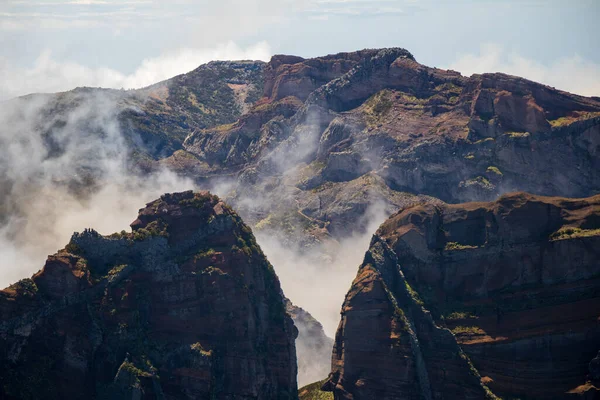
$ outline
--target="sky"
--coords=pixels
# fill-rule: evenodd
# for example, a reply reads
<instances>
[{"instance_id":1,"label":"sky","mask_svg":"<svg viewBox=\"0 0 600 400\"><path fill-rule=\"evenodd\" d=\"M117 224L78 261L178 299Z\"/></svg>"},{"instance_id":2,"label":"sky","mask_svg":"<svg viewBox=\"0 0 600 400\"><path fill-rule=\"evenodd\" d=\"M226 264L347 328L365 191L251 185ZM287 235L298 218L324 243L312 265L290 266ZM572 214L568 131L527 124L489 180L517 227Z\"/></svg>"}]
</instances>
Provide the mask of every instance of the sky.
<instances>
[{"instance_id":1,"label":"sky","mask_svg":"<svg viewBox=\"0 0 600 400\"><path fill-rule=\"evenodd\" d=\"M465 74L499 71L521 76L583 95L600 95L600 0L559 1L555 0L247 0L197 0L0 0L0 100L30 93L64 91L79 86L130 88L142 87L190 70L212 59L269 59L271 55L284 53L310 57L365 48L404 47L413 53L418 61L426 65L457 70Z\"/></svg>"}]
</instances>

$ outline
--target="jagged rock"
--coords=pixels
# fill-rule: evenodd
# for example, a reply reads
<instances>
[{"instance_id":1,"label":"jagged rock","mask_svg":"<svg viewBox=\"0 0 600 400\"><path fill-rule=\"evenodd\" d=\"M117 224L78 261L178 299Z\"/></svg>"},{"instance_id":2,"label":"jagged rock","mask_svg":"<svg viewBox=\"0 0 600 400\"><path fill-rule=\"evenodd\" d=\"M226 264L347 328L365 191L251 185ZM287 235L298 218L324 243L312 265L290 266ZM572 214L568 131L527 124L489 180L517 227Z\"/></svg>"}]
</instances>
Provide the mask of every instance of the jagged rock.
<instances>
[{"instance_id":1,"label":"jagged rock","mask_svg":"<svg viewBox=\"0 0 600 400\"><path fill-rule=\"evenodd\" d=\"M211 398L220 399L297 399L295 340L297 331L287 313L277 276L255 241L251 231L227 205L209 192L164 194L141 210L132 225L133 232L103 236L92 230L74 234L66 249L49 258L44 268L30 280L25 280L0 292L0 360L0 397L8 399L106 398L115 399Z\"/></svg>"},{"instance_id":2,"label":"jagged rock","mask_svg":"<svg viewBox=\"0 0 600 400\"><path fill-rule=\"evenodd\" d=\"M596 388L585 384L589 365L591 378L595 363L588 364L600 346L600 279L600 196L581 199L549 198L515 192L490 203L424 204L409 207L392 216L379 228L342 308L342 317L335 340L331 376L323 388L334 392L336 399L433 398L457 399L491 397L490 391L508 398L563 399L567 394L585 393L593 398Z\"/></svg>"}]
</instances>

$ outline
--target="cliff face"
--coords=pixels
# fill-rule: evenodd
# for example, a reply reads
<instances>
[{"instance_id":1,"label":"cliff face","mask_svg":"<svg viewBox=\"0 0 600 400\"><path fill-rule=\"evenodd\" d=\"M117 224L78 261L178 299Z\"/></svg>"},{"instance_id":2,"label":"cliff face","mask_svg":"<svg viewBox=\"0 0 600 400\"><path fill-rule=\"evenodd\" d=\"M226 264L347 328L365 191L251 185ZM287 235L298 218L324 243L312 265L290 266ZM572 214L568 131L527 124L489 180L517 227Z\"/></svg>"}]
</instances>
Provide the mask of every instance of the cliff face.
<instances>
[{"instance_id":1,"label":"cliff face","mask_svg":"<svg viewBox=\"0 0 600 400\"><path fill-rule=\"evenodd\" d=\"M577 200L541 197L518 193L503 196L491 203L420 205L408 208L394 215L379 228L342 308L342 317L335 340L331 377L323 388L333 391L337 399L427 398L434 399L492 398L492 393L509 398L567 398L579 395L598 396L596 357L600 344L600 196Z\"/></svg>"},{"instance_id":2,"label":"cliff face","mask_svg":"<svg viewBox=\"0 0 600 400\"><path fill-rule=\"evenodd\" d=\"M600 144L600 101L570 94L525 79L498 73L464 77L457 72L428 67L420 64L405 49L382 49L332 55L309 60L290 56L275 56L265 67L264 95L249 112L233 124L195 131L182 144L190 159L187 169L177 169L177 160L169 157L162 162L184 174L209 179L226 171L239 173L235 193L229 200L239 206L243 216L256 223L266 216L298 211L314 220L313 228L324 224L332 236L342 236L343 226L356 222L374 200L381 201L394 210L414 202L407 193L429 195L451 203L476 200L491 200L504 192L522 190L537 194L582 197L597 194ZM261 194L265 198L261 205L247 207L245 200ZM352 196L357 191L365 192L364 196Z\"/></svg>"},{"instance_id":3,"label":"cliff face","mask_svg":"<svg viewBox=\"0 0 600 400\"><path fill-rule=\"evenodd\" d=\"M44 268L30 279L25 279L0 292L0 392L5 399L64 398L190 399L201 398L228 399L297 399L295 340L297 331L287 313L277 276L256 243L250 230L228 206L207 192L189 192L165 195L141 209L138 218L131 224L133 232L102 236L91 229L74 235L66 248L49 257Z\"/></svg>"}]
</instances>

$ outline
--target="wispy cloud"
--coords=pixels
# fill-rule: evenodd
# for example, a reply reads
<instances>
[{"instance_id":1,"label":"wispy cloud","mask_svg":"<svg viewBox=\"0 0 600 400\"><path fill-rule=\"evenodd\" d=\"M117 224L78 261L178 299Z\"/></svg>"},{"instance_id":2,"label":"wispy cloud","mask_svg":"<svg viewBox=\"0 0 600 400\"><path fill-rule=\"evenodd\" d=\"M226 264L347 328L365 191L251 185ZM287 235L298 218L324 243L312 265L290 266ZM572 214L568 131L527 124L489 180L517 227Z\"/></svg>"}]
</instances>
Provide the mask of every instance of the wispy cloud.
<instances>
[{"instance_id":1,"label":"wispy cloud","mask_svg":"<svg viewBox=\"0 0 600 400\"><path fill-rule=\"evenodd\" d=\"M402 15L408 15L413 13L421 8L418 0L311 0L303 11L313 19L325 19L329 16L362 17Z\"/></svg>"},{"instance_id":2,"label":"wispy cloud","mask_svg":"<svg viewBox=\"0 0 600 400\"><path fill-rule=\"evenodd\" d=\"M508 51L498 44L488 44L481 46L478 54L460 54L455 61L448 65L448 68L456 70L466 75L470 75L474 73L501 72L522 77L549 85L559 89L586 96L600 96L600 64L585 59L576 54L572 56L558 58L550 63L543 63L513 52Z\"/></svg>"}]
</instances>

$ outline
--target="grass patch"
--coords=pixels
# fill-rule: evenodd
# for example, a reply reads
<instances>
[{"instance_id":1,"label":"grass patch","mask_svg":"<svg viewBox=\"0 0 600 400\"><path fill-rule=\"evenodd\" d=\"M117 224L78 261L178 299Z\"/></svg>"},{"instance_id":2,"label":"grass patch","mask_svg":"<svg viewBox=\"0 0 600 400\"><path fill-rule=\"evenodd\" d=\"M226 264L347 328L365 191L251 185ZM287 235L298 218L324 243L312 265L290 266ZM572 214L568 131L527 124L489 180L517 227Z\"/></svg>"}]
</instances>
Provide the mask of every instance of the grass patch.
<instances>
[{"instance_id":1,"label":"grass patch","mask_svg":"<svg viewBox=\"0 0 600 400\"><path fill-rule=\"evenodd\" d=\"M506 132L505 135L507 135L511 138L525 138L530 136L530 133L528 132Z\"/></svg>"},{"instance_id":2,"label":"grass patch","mask_svg":"<svg viewBox=\"0 0 600 400\"><path fill-rule=\"evenodd\" d=\"M444 250L449 251L461 250L474 249L478 248L478 246L466 245L461 244L457 242L447 242L445 246Z\"/></svg>"},{"instance_id":3,"label":"grass patch","mask_svg":"<svg viewBox=\"0 0 600 400\"><path fill-rule=\"evenodd\" d=\"M478 177L461 182L459 186L464 187L478 186L484 189L490 190L494 188L494 187L491 183L487 178L482 176L478 176Z\"/></svg>"},{"instance_id":4,"label":"grass patch","mask_svg":"<svg viewBox=\"0 0 600 400\"><path fill-rule=\"evenodd\" d=\"M480 328L476 326L455 326L451 331L456 335L485 335L485 331L484 331Z\"/></svg>"},{"instance_id":5,"label":"grass patch","mask_svg":"<svg viewBox=\"0 0 600 400\"><path fill-rule=\"evenodd\" d=\"M442 317L447 321L465 320L468 319L476 319L480 318L476 315L470 312L464 311L455 311L448 314L449 315Z\"/></svg>"},{"instance_id":6,"label":"grass patch","mask_svg":"<svg viewBox=\"0 0 600 400\"><path fill-rule=\"evenodd\" d=\"M489 166L488 168L487 166L486 172L492 174L499 175L497 176L502 176L503 174L497 167L493 166Z\"/></svg>"},{"instance_id":7,"label":"grass patch","mask_svg":"<svg viewBox=\"0 0 600 400\"><path fill-rule=\"evenodd\" d=\"M15 283L11 284L8 289L14 290L18 295L23 295L31 297L35 296L38 292L38 287L32 279L28 278L24 278Z\"/></svg>"},{"instance_id":8,"label":"grass patch","mask_svg":"<svg viewBox=\"0 0 600 400\"><path fill-rule=\"evenodd\" d=\"M473 144L480 144L495 141L495 139L490 137L487 138L475 141Z\"/></svg>"},{"instance_id":9,"label":"grass patch","mask_svg":"<svg viewBox=\"0 0 600 400\"><path fill-rule=\"evenodd\" d=\"M407 290L411 297L418 305L423 306L424 306L424 302L423 301L420 297L417 291L412 288L408 282L408 281L405 280L405 285Z\"/></svg>"},{"instance_id":10,"label":"grass patch","mask_svg":"<svg viewBox=\"0 0 600 400\"><path fill-rule=\"evenodd\" d=\"M563 240L577 238L600 236L600 229L583 229L576 227L563 227L550 235L550 240L553 241Z\"/></svg>"},{"instance_id":11,"label":"grass patch","mask_svg":"<svg viewBox=\"0 0 600 400\"><path fill-rule=\"evenodd\" d=\"M554 120L548 121L552 127L558 127L570 125L571 123L575 121L575 119L571 117L561 117L559 118Z\"/></svg>"},{"instance_id":12,"label":"grass patch","mask_svg":"<svg viewBox=\"0 0 600 400\"><path fill-rule=\"evenodd\" d=\"M334 398L333 393L329 392L325 392L320 390L322 386L325 382L325 380L306 385L298 390L299 400L333 400Z\"/></svg>"}]
</instances>

